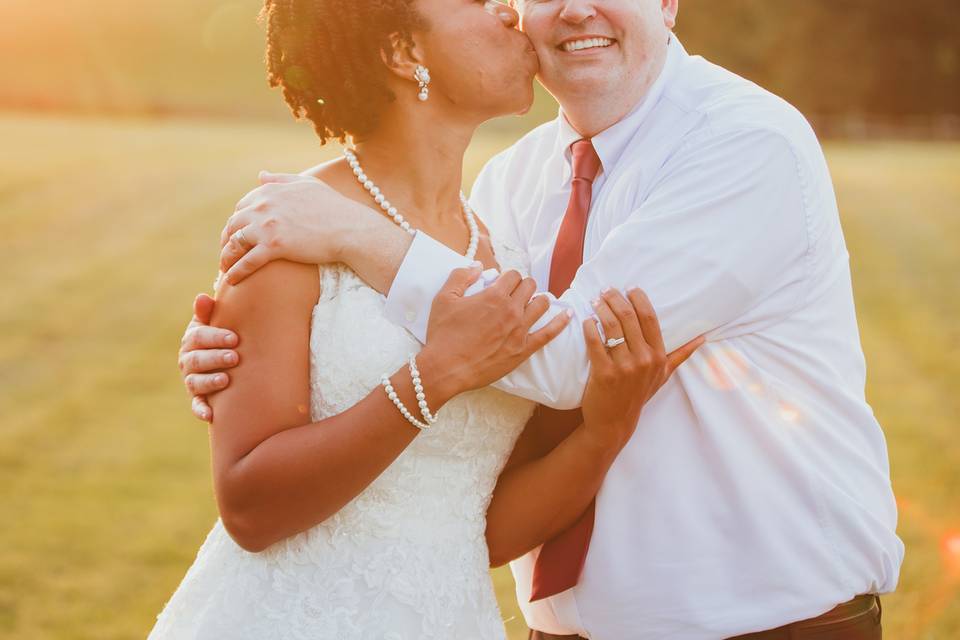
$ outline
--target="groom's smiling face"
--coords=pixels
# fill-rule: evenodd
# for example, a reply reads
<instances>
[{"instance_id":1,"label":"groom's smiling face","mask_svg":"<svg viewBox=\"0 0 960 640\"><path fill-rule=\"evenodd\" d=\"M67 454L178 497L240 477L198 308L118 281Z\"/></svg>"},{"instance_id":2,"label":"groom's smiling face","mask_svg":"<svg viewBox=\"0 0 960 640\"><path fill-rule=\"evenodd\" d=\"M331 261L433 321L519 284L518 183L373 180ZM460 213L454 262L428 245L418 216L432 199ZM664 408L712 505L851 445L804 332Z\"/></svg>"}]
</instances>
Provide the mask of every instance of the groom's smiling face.
<instances>
[{"instance_id":1,"label":"groom's smiling face","mask_svg":"<svg viewBox=\"0 0 960 640\"><path fill-rule=\"evenodd\" d=\"M561 102L589 97L595 99L626 90L636 82L652 82L650 78L665 55L668 37L675 23L679 0L514 0L521 13L521 27L534 44L540 60L540 82Z\"/></svg>"}]
</instances>

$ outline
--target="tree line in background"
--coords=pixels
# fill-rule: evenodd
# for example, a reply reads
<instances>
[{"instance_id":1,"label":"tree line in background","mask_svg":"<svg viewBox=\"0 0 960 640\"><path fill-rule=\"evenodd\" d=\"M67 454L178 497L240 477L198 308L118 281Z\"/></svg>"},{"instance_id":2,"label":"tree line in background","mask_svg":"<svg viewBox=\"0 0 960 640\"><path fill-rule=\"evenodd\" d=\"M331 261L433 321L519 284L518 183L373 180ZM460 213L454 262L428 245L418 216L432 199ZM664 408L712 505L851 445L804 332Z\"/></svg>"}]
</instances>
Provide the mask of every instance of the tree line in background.
<instances>
[{"instance_id":1,"label":"tree line in background","mask_svg":"<svg viewBox=\"0 0 960 640\"><path fill-rule=\"evenodd\" d=\"M167 0L162 3L130 3L126 0L63 0L55 5L39 6L29 0L8 0L0 32L0 107L33 110L76 111L94 113L196 114L258 117L286 114L280 95L267 89L263 61L263 30L255 21L261 0ZM866 126L876 122L900 128L918 123L946 123L941 133L960 135L960 0L681 0L677 32L687 49L724 66L787 98L822 129L836 122ZM556 115L550 99L540 99L530 119L541 120ZM836 133L857 133L848 126Z\"/></svg>"},{"instance_id":2,"label":"tree line in background","mask_svg":"<svg viewBox=\"0 0 960 640\"><path fill-rule=\"evenodd\" d=\"M697 51L780 94L788 96L801 110L832 114L847 112L899 115L960 113L960 1L950 0L682 0L678 35L694 42Z\"/></svg>"},{"instance_id":3,"label":"tree line in background","mask_svg":"<svg viewBox=\"0 0 960 640\"><path fill-rule=\"evenodd\" d=\"M788 99L803 112L826 126L830 122L878 122L907 126L927 121L942 122L957 129L960 112L960 0L681 0L681 12L677 33L691 52L699 53Z\"/></svg>"}]
</instances>

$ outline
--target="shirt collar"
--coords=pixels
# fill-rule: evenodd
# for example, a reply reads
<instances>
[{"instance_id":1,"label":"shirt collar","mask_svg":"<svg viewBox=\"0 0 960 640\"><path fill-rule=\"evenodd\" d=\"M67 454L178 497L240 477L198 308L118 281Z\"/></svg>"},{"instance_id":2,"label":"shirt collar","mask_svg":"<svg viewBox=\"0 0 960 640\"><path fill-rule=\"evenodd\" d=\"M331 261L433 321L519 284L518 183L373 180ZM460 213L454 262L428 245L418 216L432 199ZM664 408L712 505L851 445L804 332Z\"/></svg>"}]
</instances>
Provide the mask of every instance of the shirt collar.
<instances>
[{"instance_id":1,"label":"shirt collar","mask_svg":"<svg viewBox=\"0 0 960 640\"><path fill-rule=\"evenodd\" d=\"M680 58L689 56L676 36L671 33L664 65L658 77L638 104L622 119L593 137L592 142L602 163L602 172L608 172L617 164L628 144L661 97L665 87L676 72ZM570 145L583 137L571 126L560 107L558 117L559 125L557 138L556 151L564 155L568 168L572 161Z\"/></svg>"}]
</instances>

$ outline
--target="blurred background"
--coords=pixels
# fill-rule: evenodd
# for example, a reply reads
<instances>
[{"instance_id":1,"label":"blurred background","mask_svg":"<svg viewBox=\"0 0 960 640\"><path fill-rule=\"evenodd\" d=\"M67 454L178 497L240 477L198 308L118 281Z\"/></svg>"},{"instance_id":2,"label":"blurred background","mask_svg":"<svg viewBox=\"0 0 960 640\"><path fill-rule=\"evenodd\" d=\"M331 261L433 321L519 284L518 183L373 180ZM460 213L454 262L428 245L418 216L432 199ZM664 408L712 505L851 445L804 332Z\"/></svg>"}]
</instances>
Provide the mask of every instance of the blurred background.
<instances>
[{"instance_id":1,"label":"blurred background","mask_svg":"<svg viewBox=\"0 0 960 640\"><path fill-rule=\"evenodd\" d=\"M299 171L338 152L320 147L308 123L294 123L278 92L268 90L263 65L263 31L256 21L260 1L168 0L164 2L3 0L0 30L0 484L0 638L142 638L180 580L216 517L209 474L207 428L192 418L175 360L194 294L209 290L216 271L219 230L241 196L255 185L258 170ZM884 599L886 637L899 640L960 638L960 209L960 7L955 0L682 0L678 33L688 50L728 67L788 99L807 115L823 139L836 186L851 259L863 343L869 366L868 396L886 432L907 555L898 592ZM493 122L479 134L468 156L466 188L484 161L557 110L542 91L530 115ZM508 570L493 572L511 639L524 638Z\"/></svg>"}]
</instances>

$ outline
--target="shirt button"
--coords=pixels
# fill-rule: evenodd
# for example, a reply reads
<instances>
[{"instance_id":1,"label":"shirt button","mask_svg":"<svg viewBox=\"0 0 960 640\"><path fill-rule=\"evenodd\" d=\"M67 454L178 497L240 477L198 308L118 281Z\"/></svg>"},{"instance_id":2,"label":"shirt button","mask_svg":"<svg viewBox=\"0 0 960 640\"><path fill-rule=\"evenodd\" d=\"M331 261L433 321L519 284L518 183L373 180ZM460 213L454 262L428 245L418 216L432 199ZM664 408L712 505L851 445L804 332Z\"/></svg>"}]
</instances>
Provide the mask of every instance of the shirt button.
<instances>
[{"instance_id":1,"label":"shirt button","mask_svg":"<svg viewBox=\"0 0 960 640\"><path fill-rule=\"evenodd\" d=\"M412 310L408 310L405 315L407 322L412 323L417 320L417 313Z\"/></svg>"}]
</instances>

